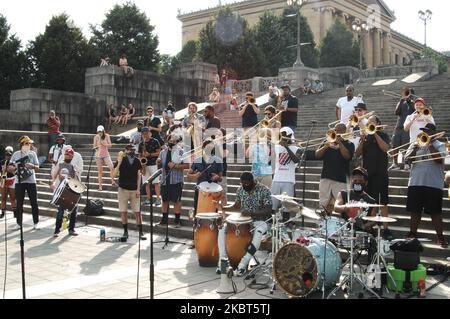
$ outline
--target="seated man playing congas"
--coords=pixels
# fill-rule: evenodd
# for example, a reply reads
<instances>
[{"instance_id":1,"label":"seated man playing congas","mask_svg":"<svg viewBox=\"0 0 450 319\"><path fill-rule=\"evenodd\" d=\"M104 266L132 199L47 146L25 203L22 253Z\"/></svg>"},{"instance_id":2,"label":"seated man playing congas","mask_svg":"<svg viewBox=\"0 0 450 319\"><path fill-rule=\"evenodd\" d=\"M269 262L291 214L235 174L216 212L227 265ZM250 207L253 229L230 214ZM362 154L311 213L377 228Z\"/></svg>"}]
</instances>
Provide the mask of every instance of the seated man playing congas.
<instances>
[{"instance_id":1,"label":"seated man playing congas","mask_svg":"<svg viewBox=\"0 0 450 319\"><path fill-rule=\"evenodd\" d=\"M272 209L272 202L270 190L265 186L260 183L255 181L253 176L250 172L245 172L240 176L241 186L237 192L237 196L234 204L229 206L223 206L215 203L217 208L222 210L223 215L227 211L241 211L241 217L251 217L254 230L252 239L243 255L235 272L235 276L242 276L246 273L250 261L259 248L264 234L268 231L268 226L265 220L270 216ZM219 231L218 241L220 260L228 260L230 250L234 247L226 247L227 223L224 223L224 225Z\"/></svg>"}]
</instances>

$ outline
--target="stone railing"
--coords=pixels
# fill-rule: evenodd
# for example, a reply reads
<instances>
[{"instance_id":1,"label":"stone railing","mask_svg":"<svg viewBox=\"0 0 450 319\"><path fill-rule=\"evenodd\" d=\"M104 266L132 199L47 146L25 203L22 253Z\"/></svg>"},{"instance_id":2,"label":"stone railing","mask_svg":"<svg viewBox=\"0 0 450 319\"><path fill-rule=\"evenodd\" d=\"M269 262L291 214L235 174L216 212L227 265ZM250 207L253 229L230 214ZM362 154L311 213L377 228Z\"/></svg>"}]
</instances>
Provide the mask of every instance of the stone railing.
<instances>
[{"instance_id":1,"label":"stone railing","mask_svg":"<svg viewBox=\"0 0 450 319\"><path fill-rule=\"evenodd\" d=\"M423 79L427 79L438 74L439 74L439 70L438 65L436 61L432 59L422 59L420 60L413 60L411 66L386 65L375 67L377 68L362 71L362 79L390 78L396 78L405 77L413 73L428 73Z\"/></svg>"},{"instance_id":2,"label":"stone railing","mask_svg":"<svg viewBox=\"0 0 450 319\"><path fill-rule=\"evenodd\" d=\"M251 79L249 80L244 80L234 81L232 88L237 91L236 92L236 93L241 94L246 93L244 92L252 91L252 81Z\"/></svg>"}]
</instances>

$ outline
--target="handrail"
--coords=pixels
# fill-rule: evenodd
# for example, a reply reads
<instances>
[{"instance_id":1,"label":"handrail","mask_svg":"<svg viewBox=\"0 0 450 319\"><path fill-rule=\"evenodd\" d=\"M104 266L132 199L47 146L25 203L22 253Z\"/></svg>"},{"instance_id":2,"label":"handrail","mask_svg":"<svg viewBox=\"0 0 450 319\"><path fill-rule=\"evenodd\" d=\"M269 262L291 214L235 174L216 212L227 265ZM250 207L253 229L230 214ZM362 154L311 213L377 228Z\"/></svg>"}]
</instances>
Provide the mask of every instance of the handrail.
<instances>
[{"instance_id":1,"label":"handrail","mask_svg":"<svg viewBox=\"0 0 450 319\"><path fill-rule=\"evenodd\" d=\"M33 131L10 130L0 130L0 133L8 133L12 134L17 133L25 135L48 135L48 133L47 132ZM93 137L97 135L98 134L82 133L68 133L62 132L63 135L68 136L78 136ZM110 135L110 137L121 137L121 135Z\"/></svg>"}]
</instances>

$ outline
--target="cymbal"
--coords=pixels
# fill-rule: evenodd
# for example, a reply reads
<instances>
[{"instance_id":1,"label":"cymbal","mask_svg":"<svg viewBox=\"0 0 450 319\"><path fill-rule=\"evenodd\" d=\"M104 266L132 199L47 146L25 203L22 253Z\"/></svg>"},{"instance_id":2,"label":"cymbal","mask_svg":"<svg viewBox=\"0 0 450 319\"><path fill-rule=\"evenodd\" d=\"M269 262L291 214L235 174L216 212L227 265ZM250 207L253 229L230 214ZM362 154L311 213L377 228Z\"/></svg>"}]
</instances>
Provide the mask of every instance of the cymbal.
<instances>
[{"instance_id":1,"label":"cymbal","mask_svg":"<svg viewBox=\"0 0 450 319\"><path fill-rule=\"evenodd\" d=\"M363 202L359 202L357 203L352 203L346 204L346 207L351 208L380 208L384 207L383 205L373 204L371 204Z\"/></svg>"},{"instance_id":2,"label":"cymbal","mask_svg":"<svg viewBox=\"0 0 450 319\"><path fill-rule=\"evenodd\" d=\"M363 220L372 222L381 223L393 223L397 222L397 220L392 218L379 216L374 216L376 217L364 217Z\"/></svg>"},{"instance_id":3,"label":"cymbal","mask_svg":"<svg viewBox=\"0 0 450 319\"><path fill-rule=\"evenodd\" d=\"M271 195L271 197L278 200L283 202L286 201L302 200L303 199L291 197L286 195Z\"/></svg>"},{"instance_id":4,"label":"cymbal","mask_svg":"<svg viewBox=\"0 0 450 319\"><path fill-rule=\"evenodd\" d=\"M321 218L316 212L306 207L305 207L298 203L292 200L284 200L286 201L282 201L282 206L284 207L291 212L296 213L308 218L316 220L320 220Z\"/></svg>"}]
</instances>

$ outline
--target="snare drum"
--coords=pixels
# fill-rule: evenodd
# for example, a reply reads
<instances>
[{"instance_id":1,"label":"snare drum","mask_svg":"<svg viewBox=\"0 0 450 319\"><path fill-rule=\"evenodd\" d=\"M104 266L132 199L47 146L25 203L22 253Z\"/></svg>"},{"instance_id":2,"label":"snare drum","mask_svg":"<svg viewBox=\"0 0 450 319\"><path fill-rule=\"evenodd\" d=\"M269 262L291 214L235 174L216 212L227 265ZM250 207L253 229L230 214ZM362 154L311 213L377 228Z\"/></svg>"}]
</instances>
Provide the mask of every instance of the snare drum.
<instances>
[{"instance_id":1,"label":"snare drum","mask_svg":"<svg viewBox=\"0 0 450 319\"><path fill-rule=\"evenodd\" d=\"M199 194L198 196L197 213L207 213L216 211L215 205L214 205L213 201L217 201L221 199L223 189L220 185L216 183L202 182L197 186Z\"/></svg>"},{"instance_id":2,"label":"snare drum","mask_svg":"<svg viewBox=\"0 0 450 319\"><path fill-rule=\"evenodd\" d=\"M219 259L218 238L218 233L221 222L221 215L217 213L213 213L203 214L201 213L196 215L194 223L194 238L196 251L198 258L200 267L217 267Z\"/></svg>"},{"instance_id":3,"label":"snare drum","mask_svg":"<svg viewBox=\"0 0 450 319\"><path fill-rule=\"evenodd\" d=\"M273 275L280 288L291 296L302 297L306 297L313 292L319 290L322 286L322 273L326 270L325 283L325 287L329 288L338 282L341 273L342 263L339 252L333 244L329 241L325 244L325 240L318 238L308 238L310 244L304 245L293 243L287 244L280 249L275 256L273 264ZM324 269L324 264L325 248L326 246L326 269Z\"/></svg>"},{"instance_id":4,"label":"snare drum","mask_svg":"<svg viewBox=\"0 0 450 319\"><path fill-rule=\"evenodd\" d=\"M227 224L226 239L226 248L229 261L231 266L234 268L238 266L241 260L247 252L248 247L251 243L252 239L251 231L252 221L251 217L244 217L240 214L233 214L228 216L226 220Z\"/></svg>"},{"instance_id":5,"label":"snare drum","mask_svg":"<svg viewBox=\"0 0 450 319\"><path fill-rule=\"evenodd\" d=\"M301 227L302 228L297 228L292 231L292 241L295 242L300 238L303 237L305 238L314 237L318 234L319 231L318 230L313 228Z\"/></svg>"},{"instance_id":6,"label":"snare drum","mask_svg":"<svg viewBox=\"0 0 450 319\"><path fill-rule=\"evenodd\" d=\"M55 192L51 204L57 206L67 210L72 211L81 199L82 194L86 189L85 185L81 183L81 182L77 180L72 178L68 178L63 180L58 187Z\"/></svg>"},{"instance_id":7,"label":"snare drum","mask_svg":"<svg viewBox=\"0 0 450 319\"><path fill-rule=\"evenodd\" d=\"M366 250L370 248L371 242L373 240L373 236L369 233L360 231L356 231L355 234L354 248L363 249L361 250ZM348 249L352 248L351 247L351 238L352 238L350 230L346 230L341 232L341 237L339 242L341 247Z\"/></svg>"},{"instance_id":8,"label":"snare drum","mask_svg":"<svg viewBox=\"0 0 450 319\"><path fill-rule=\"evenodd\" d=\"M329 238L339 236L340 230L344 224L344 220L336 217L331 217L327 219L329 220L321 220L319 225L320 231L321 236L325 237L327 235Z\"/></svg>"}]
</instances>

